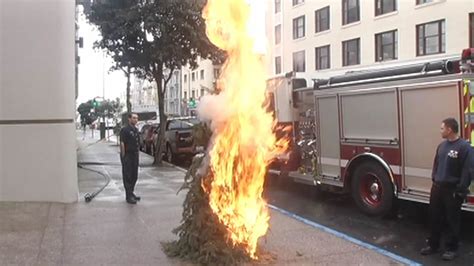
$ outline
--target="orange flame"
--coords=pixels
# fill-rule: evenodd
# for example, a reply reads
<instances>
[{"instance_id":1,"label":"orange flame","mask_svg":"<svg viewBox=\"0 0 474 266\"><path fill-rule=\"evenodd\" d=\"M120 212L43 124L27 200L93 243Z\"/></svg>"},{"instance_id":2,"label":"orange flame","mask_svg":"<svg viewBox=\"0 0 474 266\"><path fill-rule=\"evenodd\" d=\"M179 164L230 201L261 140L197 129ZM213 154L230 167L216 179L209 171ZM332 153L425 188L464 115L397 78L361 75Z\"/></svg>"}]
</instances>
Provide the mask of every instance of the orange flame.
<instances>
[{"instance_id":1,"label":"orange flame","mask_svg":"<svg viewBox=\"0 0 474 266\"><path fill-rule=\"evenodd\" d=\"M244 246L251 257L256 258L257 243L259 238L265 235L269 226L269 213L265 201L262 196L265 175L267 166L274 156L286 148L287 142L277 140L273 131L275 124L271 113L267 112L265 108L266 73L264 57L258 53L259 46L258 33L254 31L257 26L255 20L259 16L254 8L263 7L264 0L208 0L202 16L206 19L207 35L214 44L228 52L228 58L225 64L220 78L222 89L219 99L224 102L226 118L220 121L213 121L213 145L210 151L210 165L213 179L209 193L210 199L210 206L219 219L227 228L232 243Z\"/></svg>"}]
</instances>

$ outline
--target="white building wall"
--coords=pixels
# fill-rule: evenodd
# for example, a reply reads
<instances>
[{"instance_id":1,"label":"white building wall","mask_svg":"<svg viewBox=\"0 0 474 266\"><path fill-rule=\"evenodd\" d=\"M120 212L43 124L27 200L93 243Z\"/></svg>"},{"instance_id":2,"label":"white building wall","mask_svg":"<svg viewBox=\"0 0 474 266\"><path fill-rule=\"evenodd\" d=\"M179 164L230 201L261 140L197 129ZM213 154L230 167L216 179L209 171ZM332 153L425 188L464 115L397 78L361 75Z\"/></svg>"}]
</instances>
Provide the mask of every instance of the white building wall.
<instances>
[{"instance_id":1,"label":"white building wall","mask_svg":"<svg viewBox=\"0 0 474 266\"><path fill-rule=\"evenodd\" d=\"M170 80L167 85L167 87L165 93L165 113L172 116L177 116L181 115L181 108L180 104L181 100L181 71L179 70L175 70Z\"/></svg>"},{"instance_id":2,"label":"white building wall","mask_svg":"<svg viewBox=\"0 0 474 266\"><path fill-rule=\"evenodd\" d=\"M182 99L185 103L189 102L190 98L193 98L193 91L194 93L194 99L198 100L203 96L208 94L214 91L214 83L216 79L214 72L215 72L215 69L219 69L219 66L214 66L211 60L202 60L198 59L198 66L196 69L192 69L188 66L182 68L181 72L182 78L182 89L181 93ZM195 78L193 82L192 75L194 72ZM201 77L201 72L204 71L204 75L205 76Z\"/></svg>"},{"instance_id":3,"label":"white building wall","mask_svg":"<svg viewBox=\"0 0 474 266\"><path fill-rule=\"evenodd\" d=\"M293 67L292 53L302 50L306 50L306 73L297 73L297 76L306 78L309 86L312 78L324 78L340 74L350 70L365 68L381 67L391 65L404 64L419 61L428 61L438 58L445 58L453 56L459 57L463 48L469 47L469 13L474 12L474 0L435 0L431 3L416 6L416 0L397 0L397 11L379 16L375 16L374 0L359 0L360 6L360 21L347 25L342 25L342 0L308 0L297 6L292 6L292 1L281 0L282 5L281 12L275 15L275 0L269 0L267 8L267 35L270 42L268 72L270 77L275 75L275 56L282 56L282 73L291 72ZM446 53L427 56L416 56L416 25L442 19L445 19L446 41ZM396 29L398 30L398 60L379 62L375 62L375 34ZM361 64L352 66L342 67L342 41L360 37L361 57ZM331 68L326 70L315 71L315 47L323 46L330 44ZM330 5L330 30L323 32L315 33L315 11ZM292 23L293 19L305 14L305 37L293 41ZM278 23L282 25L282 40L280 45L275 45L275 27Z\"/></svg>"},{"instance_id":4,"label":"white building wall","mask_svg":"<svg viewBox=\"0 0 474 266\"><path fill-rule=\"evenodd\" d=\"M152 81L145 80L135 77L133 84L131 88L131 96L132 112L143 112L156 111L158 115L158 102L157 95L156 82Z\"/></svg>"},{"instance_id":5,"label":"white building wall","mask_svg":"<svg viewBox=\"0 0 474 266\"><path fill-rule=\"evenodd\" d=\"M32 201L75 202L78 198L75 115L75 1L52 0L45 1L14 0L16 1L0 1L0 201Z\"/></svg>"}]
</instances>

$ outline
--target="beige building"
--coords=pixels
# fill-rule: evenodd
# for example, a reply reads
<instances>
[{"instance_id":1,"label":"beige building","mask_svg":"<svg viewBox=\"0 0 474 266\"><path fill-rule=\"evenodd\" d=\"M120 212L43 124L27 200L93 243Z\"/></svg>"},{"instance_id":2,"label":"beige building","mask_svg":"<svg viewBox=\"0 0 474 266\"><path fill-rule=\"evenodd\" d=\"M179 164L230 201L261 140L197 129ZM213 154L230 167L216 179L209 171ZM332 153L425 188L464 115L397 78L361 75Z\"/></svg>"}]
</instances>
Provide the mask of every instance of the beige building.
<instances>
[{"instance_id":1,"label":"beige building","mask_svg":"<svg viewBox=\"0 0 474 266\"><path fill-rule=\"evenodd\" d=\"M474 46L474 18L474 1L470 0L275 0L269 0L267 8L267 34L270 43L268 71L270 77L292 71L298 72L296 76L306 78L308 86L312 85L311 79L329 77L353 70L375 68L455 57L460 57L462 49Z\"/></svg>"},{"instance_id":2,"label":"beige building","mask_svg":"<svg viewBox=\"0 0 474 266\"><path fill-rule=\"evenodd\" d=\"M191 115L191 110L195 109L189 104L194 100L197 104L201 97L214 91L215 87L215 83L220 73L220 66L216 65L215 66L211 60L202 60L198 59L198 66L196 69L192 69L188 66L181 69L182 81L181 98L183 115Z\"/></svg>"},{"instance_id":3,"label":"beige building","mask_svg":"<svg viewBox=\"0 0 474 266\"><path fill-rule=\"evenodd\" d=\"M130 99L132 107L132 112L145 112L154 111L158 112L158 102L156 84L154 81L150 81L141 79L134 77L133 79L132 86L130 92Z\"/></svg>"},{"instance_id":4,"label":"beige building","mask_svg":"<svg viewBox=\"0 0 474 266\"><path fill-rule=\"evenodd\" d=\"M60 0L43 1L15 0L13 1L0 1L0 201L28 201L73 202L78 200L75 113L75 66L76 62L75 41L75 2Z\"/></svg>"},{"instance_id":5,"label":"beige building","mask_svg":"<svg viewBox=\"0 0 474 266\"><path fill-rule=\"evenodd\" d=\"M181 106L182 108L181 99L181 82L182 76L180 70L174 70L174 71L166 87L164 98L165 105L164 106L165 113L169 116L181 116ZM165 76L169 75L169 71L165 72Z\"/></svg>"}]
</instances>

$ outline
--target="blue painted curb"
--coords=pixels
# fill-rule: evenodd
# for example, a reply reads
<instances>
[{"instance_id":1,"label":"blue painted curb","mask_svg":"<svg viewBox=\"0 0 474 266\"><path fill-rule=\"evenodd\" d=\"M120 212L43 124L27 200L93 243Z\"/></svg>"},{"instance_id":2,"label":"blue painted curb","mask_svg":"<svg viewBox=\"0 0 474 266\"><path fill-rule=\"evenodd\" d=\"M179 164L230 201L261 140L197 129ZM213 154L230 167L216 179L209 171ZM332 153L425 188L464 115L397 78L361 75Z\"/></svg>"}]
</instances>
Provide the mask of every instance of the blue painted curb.
<instances>
[{"instance_id":1,"label":"blue painted curb","mask_svg":"<svg viewBox=\"0 0 474 266\"><path fill-rule=\"evenodd\" d=\"M386 250L373 245L350 236L346 234L304 218L298 215L288 211L272 205L268 204L269 208L270 208L299 221L333 235L340 238L381 254L397 261L404 264L412 266L421 266L422 264L409 259L398 255Z\"/></svg>"}]
</instances>

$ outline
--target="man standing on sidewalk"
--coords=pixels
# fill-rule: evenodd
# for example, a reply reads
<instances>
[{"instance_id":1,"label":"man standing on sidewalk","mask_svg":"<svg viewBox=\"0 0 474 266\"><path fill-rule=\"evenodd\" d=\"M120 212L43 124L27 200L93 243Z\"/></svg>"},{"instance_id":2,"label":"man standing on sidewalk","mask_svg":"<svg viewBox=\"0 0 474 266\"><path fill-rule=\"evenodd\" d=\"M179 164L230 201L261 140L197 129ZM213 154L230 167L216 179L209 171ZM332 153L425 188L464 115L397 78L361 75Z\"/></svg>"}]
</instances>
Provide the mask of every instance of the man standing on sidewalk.
<instances>
[{"instance_id":1,"label":"man standing on sidewalk","mask_svg":"<svg viewBox=\"0 0 474 266\"><path fill-rule=\"evenodd\" d=\"M120 153L121 157L122 169L123 181L125 190L126 198L126 202L130 204L135 204L141 199L134 194L134 189L137 181L138 175L139 153L139 133L136 127L138 120L138 115L135 113L130 113L128 116L128 125L120 130Z\"/></svg>"},{"instance_id":2,"label":"man standing on sidewalk","mask_svg":"<svg viewBox=\"0 0 474 266\"><path fill-rule=\"evenodd\" d=\"M430 197L430 213L431 233L428 242L428 246L422 249L420 253L423 255L429 255L437 252L440 247L441 232L446 231L446 249L442 256L443 260L452 260L456 257L460 233L461 207L464 200L469 192L468 188L471 181L472 161L473 154L469 143L459 137L458 133L459 129L458 122L453 118L448 118L442 121L441 130L441 135L445 140L438 146L434 161L432 176L433 182Z\"/></svg>"}]
</instances>

